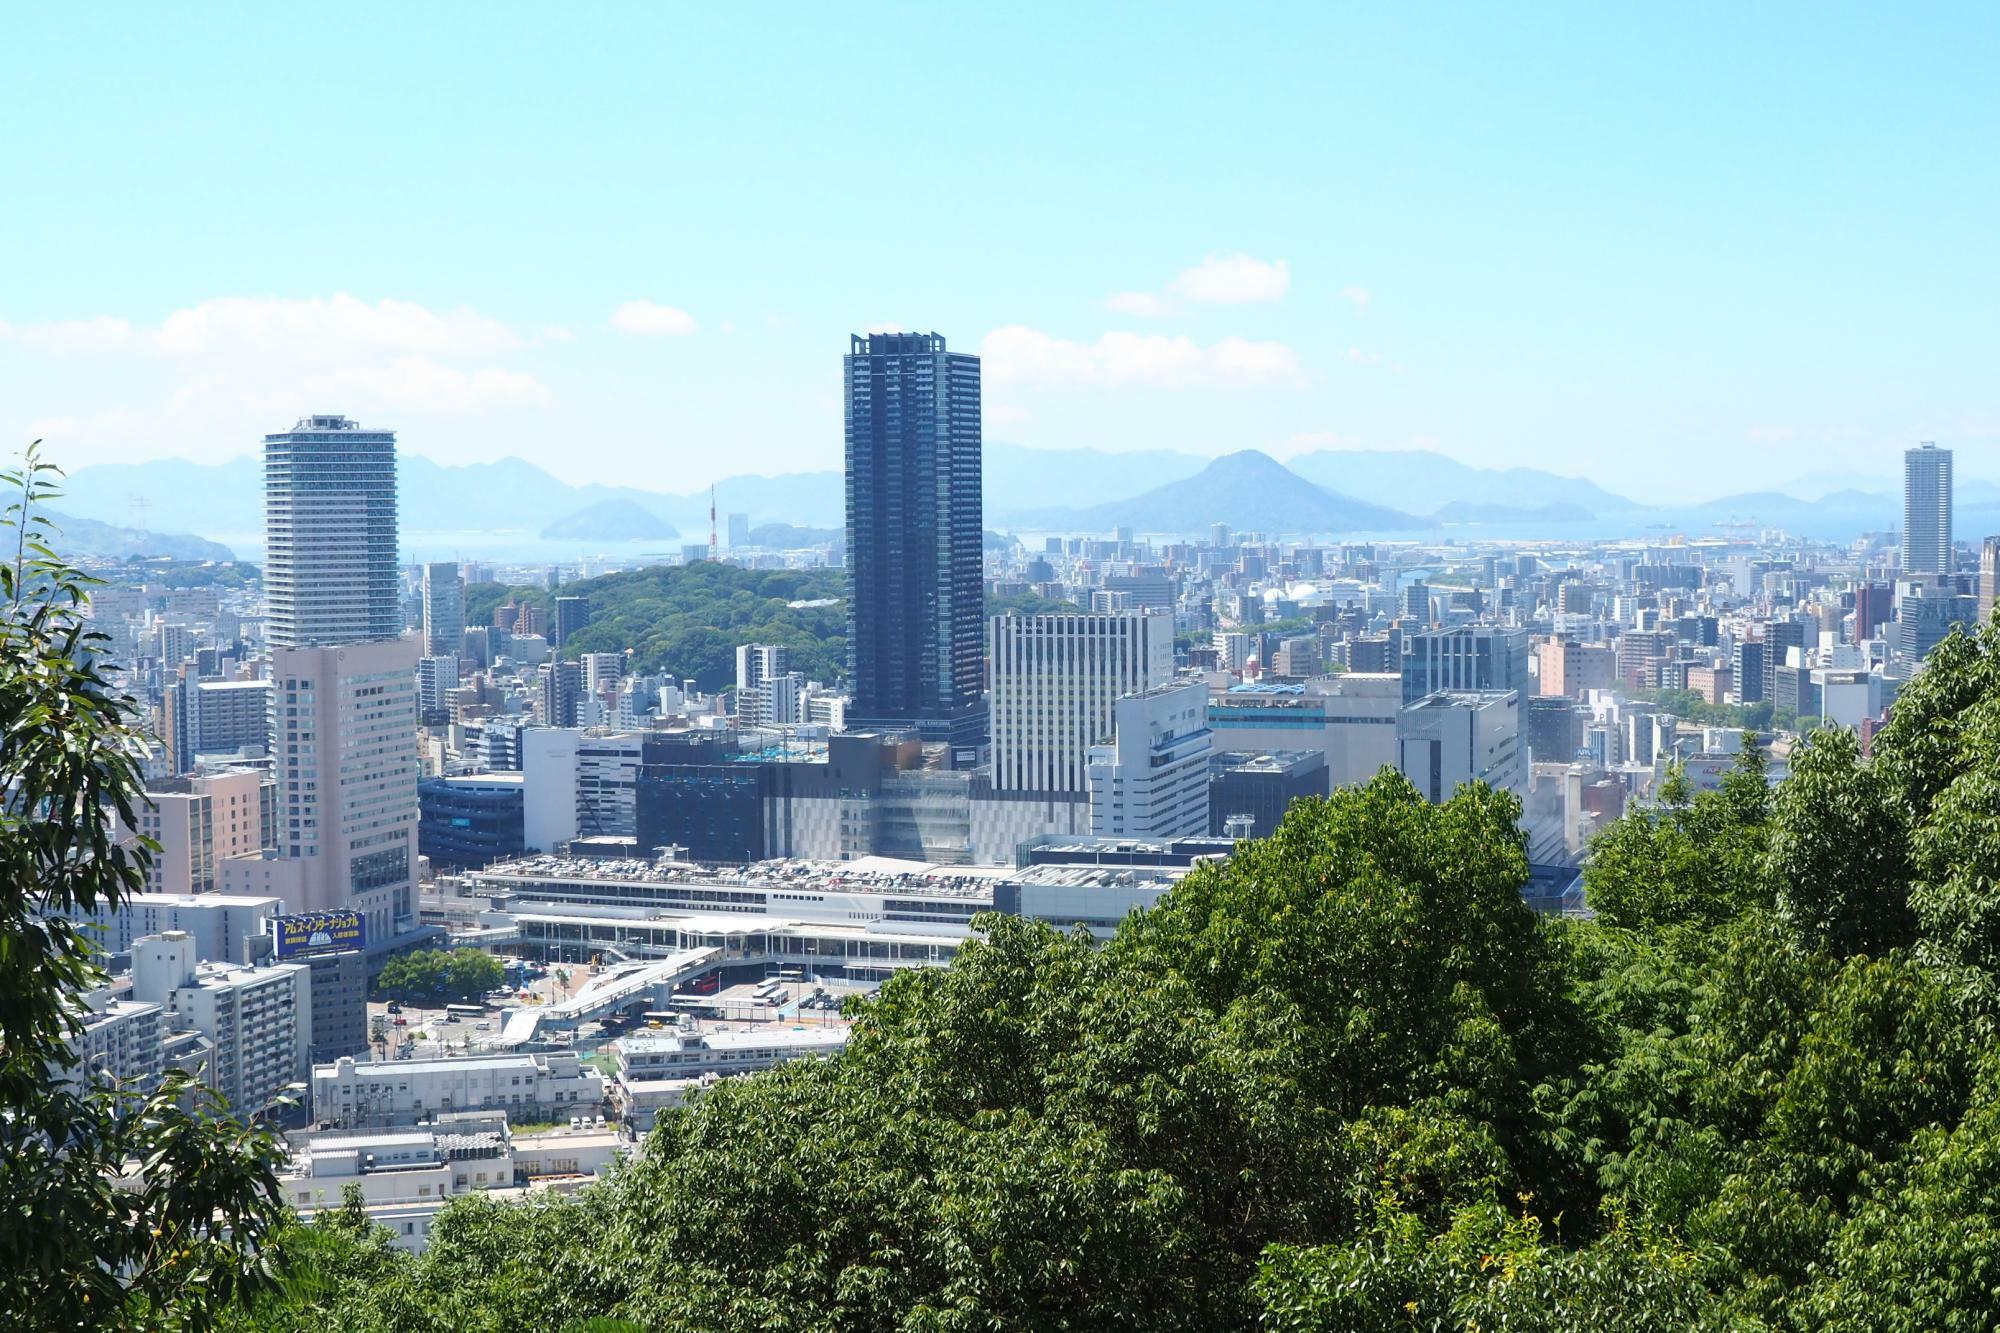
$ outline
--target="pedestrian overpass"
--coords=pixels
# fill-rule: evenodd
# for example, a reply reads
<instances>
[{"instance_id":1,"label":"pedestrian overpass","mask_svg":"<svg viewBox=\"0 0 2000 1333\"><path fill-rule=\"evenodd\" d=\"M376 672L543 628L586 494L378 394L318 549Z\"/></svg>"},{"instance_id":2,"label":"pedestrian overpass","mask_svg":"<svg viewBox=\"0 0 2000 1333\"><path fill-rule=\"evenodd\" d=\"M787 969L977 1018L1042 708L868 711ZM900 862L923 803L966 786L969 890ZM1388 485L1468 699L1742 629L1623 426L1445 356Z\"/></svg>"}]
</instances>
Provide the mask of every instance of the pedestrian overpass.
<instances>
[{"instance_id":1,"label":"pedestrian overpass","mask_svg":"<svg viewBox=\"0 0 2000 1333\"><path fill-rule=\"evenodd\" d=\"M652 1009L663 1009L676 987L713 969L722 961L723 950L715 946L678 952L660 960L618 964L597 974L577 993L561 1001L545 1005L520 1007L507 1010L499 1033L481 1043L488 1049L514 1049L536 1040L542 1029L571 1030L586 1022L597 1021L628 1010L641 1003Z\"/></svg>"}]
</instances>

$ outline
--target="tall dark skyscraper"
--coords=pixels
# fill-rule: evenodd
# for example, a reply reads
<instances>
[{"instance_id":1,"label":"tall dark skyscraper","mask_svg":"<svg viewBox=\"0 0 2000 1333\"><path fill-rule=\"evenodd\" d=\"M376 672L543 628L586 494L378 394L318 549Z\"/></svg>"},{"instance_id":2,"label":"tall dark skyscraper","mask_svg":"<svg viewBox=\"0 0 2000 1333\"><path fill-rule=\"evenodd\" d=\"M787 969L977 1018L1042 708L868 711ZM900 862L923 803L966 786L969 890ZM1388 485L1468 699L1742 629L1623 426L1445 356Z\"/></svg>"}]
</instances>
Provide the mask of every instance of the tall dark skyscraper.
<instances>
[{"instance_id":1,"label":"tall dark skyscraper","mask_svg":"<svg viewBox=\"0 0 2000 1333\"><path fill-rule=\"evenodd\" d=\"M589 598L585 596L565 596L556 598L553 634L553 648L558 652L563 651L569 644L571 638L588 624L591 610Z\"/></svg>"},{"instance_id":2,"label":"tall dark skyscraper","mask_svg":"<svg viewBox=\"0 0 2000 1333\"><path fill-rule=\"evenodd\" d=\"M948 352L944 337L934 333L854 336L845 359L845 453L850 674L853 692L847 727L916 727L925 739L950 743L955 766L974 762L987 731L983 698L982 465L980 362L974 355Z\"/></svg>"}]
</instances>

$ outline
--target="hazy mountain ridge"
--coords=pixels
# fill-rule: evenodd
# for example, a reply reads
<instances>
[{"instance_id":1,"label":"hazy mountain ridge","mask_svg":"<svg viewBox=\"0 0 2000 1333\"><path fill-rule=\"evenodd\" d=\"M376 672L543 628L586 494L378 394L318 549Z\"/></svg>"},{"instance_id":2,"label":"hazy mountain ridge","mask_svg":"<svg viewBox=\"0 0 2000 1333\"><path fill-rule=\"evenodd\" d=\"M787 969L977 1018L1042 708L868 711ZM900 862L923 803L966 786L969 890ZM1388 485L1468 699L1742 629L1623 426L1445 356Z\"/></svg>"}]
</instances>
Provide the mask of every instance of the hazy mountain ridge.
<instances>
[{"instance_id":1,"label":"hazy mountain ridge","mask_svg":"<svg viewBox=\"0 0 2000 1333\"><path fill-rule=\"evenodd\" d=\"M1323 450L1294 457L1269 476L1276 491L1305 487L1393 515L1394 528L1362 526L1366 510L1346 514L1281 494L1231 496L1227 509L1189 530L1220 520L1249 530L1414 531L1440 523L1503 525L1526 537L1526 526L1546 522L1610 537L1673 528L1691 531L1750 522L1831 538L1900 526L1900 497L1892 481L1883 491L1838 485L1808 500L1782 488L1732 494L1694 503L1641 504L1588 481L1527 468L1481 469L1431 451ZM987 527L1012 530L1076 523L1080 529L1126 525L1149 508L1178 523L1200 508L1186 491L1162 514L1157 492L1202 476L1220 460L1167 450L1033 449L998 441L987 444L983 484ZM605 502L622 501L697 541L708 533L709 488L679 493L597 484L571 485L519 457L454 467L406 452L399 460L400 519L405 534L479 527L537 534ZM216 465L177 459L85 466L66 478L61 506L70 517L132 532L135 498L208 540L259 532L264 525L261 462L246 456ZM722 479L714 488L718 524L737 512L753 523L836 530L844 525L844 478L832 470ZM1957 527L1966 537L2000 528L2000 485L1970 477L1957 481ZM90 539L116 553L137 550L106 535ZM1051 506L1053 497L1087 498L1089 505ZM1139 516L1128 525L1166 530ZM1814 478L1799 478L1800 489L1815 489ZM1823 480L1855 480L1829 473Z\"/></svg>"},{"instance_id":2,"label":"hazy mountain ridge","mask_svg":"<svg viewBox=\"0 0 2000 1333\"><path fill-rule=\"evenodd\" d=\"M622 496L601 500L570 513L541 529L540 535L545 539L569 539L591 541L669 540L680 535L676 527L643 505Z\"/></svg>"},{"instance_id":3,"label":"hazy mountain ridge","mask_svg":"<svg viewBox=\"0 0 2000 1333\"><path fill-rule=\"evenodd\" d=\"M1417 529L1426 525L1422 518L1326 490L1311 483L1260 451L1244 450L1215 459L1194 476L1171 482L1139 495L1081 508L1051 508L1019 515L1018 525L1027 528L1102 530L1123 526L1150 533L1202 534L1217 521L1238 530L1286 533L1380 532Z\"/></svg>"},{"instance_id":4,"label":"hazy mountain ridge","mask_svg":"<svg viewBox=\"0 0 2000 1333\"><path fill-rule=\"evenodd\" d=\"M52 546L62 554L78 557L169 557L177 560L230 561L236 557L228 546L198 536L181 533L165 533L104 522L47 509L46 514L56 530Z\"/></svg>"}]
</instances>

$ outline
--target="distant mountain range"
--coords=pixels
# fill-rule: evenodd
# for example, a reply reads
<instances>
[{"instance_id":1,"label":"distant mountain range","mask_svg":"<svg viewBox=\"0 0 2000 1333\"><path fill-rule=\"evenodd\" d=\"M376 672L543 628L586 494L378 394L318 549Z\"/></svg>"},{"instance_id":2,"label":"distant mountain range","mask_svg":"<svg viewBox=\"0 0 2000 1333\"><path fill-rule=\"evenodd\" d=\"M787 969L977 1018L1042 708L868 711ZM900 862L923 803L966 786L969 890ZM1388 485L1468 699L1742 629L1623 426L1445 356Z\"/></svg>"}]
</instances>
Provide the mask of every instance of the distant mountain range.
<instances>
[{"instance_id":1,"label":"distant mountain range","mask_svg":"<svg viewBox=\"0 0 2000 1333\"><path fill-rule=\"evenodd\" d=\"M1193 476L1168 483L1133 497L1081 508L1051 508L1019 515L1020 527L1100 531L1121 526L1152 533L1201 534L1218 521L1235 529L1284 534L1386 532L1422 528L1426 521L1412 515L1323 489L1258 450L1243 450L1213 460Z\"/></svg>"},{"instance_id":2,"label":"distant mountain range","mask_svg":"<svg viewBox=\"0 0 2000 1333\"><path fill-rule=\"evenodd\" d=\"M1703 531L1724 523L1784 527L1804 536L1836 538L1900 525L1899 484L1821 486L1871 478L1805 477L1787 489L1728 495L1697 505L1644 505L1584 480L1529 468L1481 469L1432 451L1321 450L1280 462L1253 450L1218 459L1170 450L1041 450L992 441L985 448L983 485L987 527L1017 530L1063 528L1201 532L1217 520L1250 532L1396 532L1469 526L1495 536L1614 536L1661 530ZM481 530L589 543L707 536L709 488L673 493L630 486L572 485L519 458L451 467L405 452L398 462L404 534ZM139 539L93 532L90 542L113 553L141 550L222 559L217 547L164 549L161 543L205 539L254 544L263 527L261 464L247 456L211 466L176 460L82 467L66 479L61 505L73 518L132 533L133 498L142 496L153 514L199 530L199 539L144 533ZM837 530L844 524L844 484L838 470L773 476L734 475L715 484L718 519L745 513L754 524ZM2000 530L2000 485L1963 477L1957 484L1957 527L1966 535Z\"/></svg>"},{"instance_id":3,"label":"distant mountain range","mask_svg":"<svg viewBox=\"0 0 2000 1333\"><path fill-rule=\"evenodd\" d=\"M1367 501L1431 515L1450 505L1492 505L1534 516L1534 511L1562 505L1583 519L1629 513L1646 507L1585 480L1529 468L1486 469L1472 466L1430 450L1322 450L1289 458L1286 466L1314 483Z\"/></svg>"},{"instance_id":4,"label":"distant mountain range","mask_svg":"<svg viewBox=\"0 0 2000 1333\"><path fill-rule=\"evenodd\" d=\"M571 513L542 529L540 535L543 539L597 541L668 540L679 535L677 528L635 500L620 497L602 500Z\"/></svg>"},{"instance_id":5,"label":"distant mountain range","mask_svg":"<svg viewBox=\"0 0 2000 1333\"><path fill-rule=\"evenodd\" d=\"M50 510L45 512L57 531L53 548L66 557L167 557L180 560L227 561L236 558L229 547L200 537L186 534L164 533L113 524Z\"/></svg>"}]
</instances>

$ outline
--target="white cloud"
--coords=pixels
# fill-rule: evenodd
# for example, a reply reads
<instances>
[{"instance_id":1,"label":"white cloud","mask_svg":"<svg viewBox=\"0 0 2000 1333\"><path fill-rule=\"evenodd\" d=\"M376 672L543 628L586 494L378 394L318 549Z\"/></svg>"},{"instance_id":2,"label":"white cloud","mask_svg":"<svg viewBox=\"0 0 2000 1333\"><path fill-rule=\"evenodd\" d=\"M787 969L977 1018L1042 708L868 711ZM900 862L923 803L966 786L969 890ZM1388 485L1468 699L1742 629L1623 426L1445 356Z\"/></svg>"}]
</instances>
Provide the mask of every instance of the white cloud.
<instances>
[{"instance_id":1,"label":"white cloud","mask_svg":"<svg viewBox=\"0 0 2000 1333\"><path fill-rule=\"evenodd\" d=\"M1372 299L1372 294L1368 289L1357 286L1343 287L1340 294L1343 299L1353 304L1358 313L1365 313Z\"/></svg>"},{"instance_id":2,"label":"white cloud","mask_svg":"<svg viewBox=\"0 0 2000 1333\"><path fill-rule=\"evenodd\" d=\"M516 349L521 340L501 322L464 308L440 314L414 302L386 299L371 303L340 292L329 298L222 297L168 314L154 337L160 349L180 358L255 353L314 361L347 356L390 353L485 354Z\"/></svg>"},{"instance_id":3,"label":"white cloud","mask_svg":"<svg viewBox=\"0 0 2000 1333\"><path fill-rule=\"evenodd\" d=\"M87 350L100 361L89 369L86 399L40 401L41 433L82 451L84 461L178 453L210 460L254 447L258 436L313 411L343 412L392 427L423 431L426 418L442 419L545 406L554 401L549 387L515 359L521 350L557 340L554 329L525 340L499 320L468 309L442 311L402 300L366 301L343 293L324 298L218 297L173 311L155 325L106 318L27 326L0 326L0 343L22 360L30 347L50 357ZM125 401L103 402L103 384L128 383Z\"/></svg>"},{"instance_id":4,"label":"white cloud","mask_svg":"<svg viewBox=\"0 0 2000 1333\"><path fill-rule=\"evenodd\" d=\"M14 326L0 320L0 338L55 352L80 351L103 351L123 346L131 340L133 331L129 320L106 316Z\"/></svg>"},{"instance_id":5,"label":"white cloud","mask_svg":"<svg viewBox=\"0 0 2000 1333\"><path fill-rule=\"evenodd\" d=\"M350 404L355 411L421 412L443 415L467 415L500 406L547 406L553 399L548 389L530 373L492 368L461 370L424 357L400 357L386 365L342 368L310 381L305 388L318 399Z\"/></svg>"},{"instance_id":6,"label":"white cloud","mask_svg":"<svg viewBox=\"0 0 2000 1333\"><path fill-rule=\"evenodd\" d=\"M1149 292L1123 292L1114 294L1105 300L1104 308L1110 312L1145 318L1162 317L1170 312L1171 306L1164 298Z\"/></svg>"},{"instance_id":7,"label":"white cloud","mask_svg":"<svg viewBox=\"0 0 2000 1333\"><path fill-rule=\"evenodd\" d=\"M548 326L543 328L540 335L542 340L546 342L553 342L566 343L575 341L576 335L573 330L563 326Z\"/></svg>"},{"instance_id":8,"label":"white cloud","mask_svg":"<svg viewBox=\"0 0 2000 1333\"><path fill-rule=\"evenodd\" d=\"M983 422L989 427L1022 423L1032 419L1032 412L1022 405L987 402L983 406Z\"/></svg>"},{"instance_id":9,"label":"white cloud","mask_svg":"<svg viewBox=\"0 0 2000 1333\"><path fill-rule=\"evenodd\" d=\"M1186 337L1111 331L1090 345L1061 339L1017 324L992 331L981 343L986 378L995 383L1114 387L1133 385L1160 388L1207 386L1237 387L1274 382L1299 382L1300 371L1297 353L1285 344L1230 337L1205 347Z\"/></svg>"},{"instance_id":10,"label":"white cloud","mask_svg":"<svg viewBox=\"0 0 2000 1333\"><path fill-rule=\"evenodd\" d=\"M611 325L625 332L642 336L684 336L696 332L697 323L693 316L680 309L636 298L620 305L611 317Z\"/></svg>"},{"instance_id":11,"label":"white cloud","mask_svg":"<svg viewBox=\"0 0 2000 1333\"><path fill-rule=\"evenodd\" d=\"M1349 346L1345 353L1346 358L1350 363L1360 365L1372 365L1379 364L1382 360L1382 354L1378 352L1370 352L1354 346Z\"/></svg>"},{"instance_id":12,"label":"white cloud","mask_svg":"<svg viewBox=\"0 0 2000 1333\"><path fill-rule=\"evenodd\" d=\"M1287 260L1263 261L1244 254L1210 256L1199 265L1181 272L1169 286L1172 291L1194 302L1228 304L1270 302L1281 300L1289 288L1290 276Z\"/></svg>"}]
</instances>

